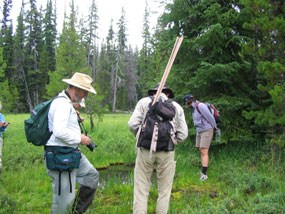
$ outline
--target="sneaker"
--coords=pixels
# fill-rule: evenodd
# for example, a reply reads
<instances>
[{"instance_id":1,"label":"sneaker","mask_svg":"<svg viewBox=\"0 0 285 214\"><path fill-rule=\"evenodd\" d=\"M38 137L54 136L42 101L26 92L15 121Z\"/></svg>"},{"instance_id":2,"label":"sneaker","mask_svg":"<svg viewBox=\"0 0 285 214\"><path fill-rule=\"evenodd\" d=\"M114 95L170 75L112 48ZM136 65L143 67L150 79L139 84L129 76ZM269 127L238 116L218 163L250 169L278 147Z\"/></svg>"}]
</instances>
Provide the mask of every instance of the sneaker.
<instances>
[{"instance_id":1,"label":"sneaker","mask_svg":"<svg viewBox=\"0 0 285 214\"><path fill-rule=\"evenodd\" d=\"M208 176L202 173L201 174L200 179L198 180L203 181L204 181L208 179Z\"/></svg>"}]
</instances>

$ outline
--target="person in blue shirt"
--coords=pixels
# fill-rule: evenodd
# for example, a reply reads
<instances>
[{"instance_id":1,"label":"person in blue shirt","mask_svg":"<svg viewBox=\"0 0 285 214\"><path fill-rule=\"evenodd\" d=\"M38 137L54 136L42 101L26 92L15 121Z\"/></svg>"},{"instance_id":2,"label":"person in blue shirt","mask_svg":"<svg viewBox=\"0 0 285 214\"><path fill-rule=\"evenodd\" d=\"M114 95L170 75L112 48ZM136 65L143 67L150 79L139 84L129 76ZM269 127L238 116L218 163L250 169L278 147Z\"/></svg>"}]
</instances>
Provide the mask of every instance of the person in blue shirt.
<instances>
[{"instance_id":1,"label":"person in blue shirt","mask_svg":"<svg viewBox=\"0 0 285 214\"><path fill-rule=\"evenodd\" d=\"M199 149L201 158L201 168L200 181L204 181L208 179L207 172L209 161L209 154L208 156L210 146L213 138L214 133L217 128L217 123L216 125L215 119L213 115L209 110L207 105L194 99L193 95L189 94L186 94L183 98L184 103L189 107L192 111L193 122L196 130L196 142L195 146Z\"/></svg>"},{"instance_id":2,"label":"person in blue shirt","mask_svg":"<svg viewBox=\"0 0 285 214\"><path fill-rule=\"evenodd\" d=\"M9 123L6 122L3 114L0 112L0 173L2 170L2 166L3 168L2 161L2 155L3 139L2 134L7 128L9 124ZM2 110L2 105L0 101L0 111Z\"/></svg>"}]
</instances>

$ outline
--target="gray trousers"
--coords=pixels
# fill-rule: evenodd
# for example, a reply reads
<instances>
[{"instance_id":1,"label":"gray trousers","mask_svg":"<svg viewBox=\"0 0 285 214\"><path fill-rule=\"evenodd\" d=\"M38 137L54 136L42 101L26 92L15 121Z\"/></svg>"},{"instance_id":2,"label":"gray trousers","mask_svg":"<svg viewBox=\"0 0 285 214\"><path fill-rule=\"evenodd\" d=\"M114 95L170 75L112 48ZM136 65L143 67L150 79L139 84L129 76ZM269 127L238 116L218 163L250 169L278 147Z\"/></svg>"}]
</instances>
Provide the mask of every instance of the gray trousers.
<instances>
[{"instance_id":1,"label":"gray trousers","mask_svg":"<svg viewBox=\"0 0 285 214\"><path fill-rule=\"evenodd\" d=\"M76 182L81 185L89 187L92 189L96 189L98 185L99 179L99 173L82 153L82 157L80 161L80 165L79 169L75 169L70 173L71 185L72 188L70 193L70 187L69 172L61 172L61 179L60 184L59 181L59 172L56 170L47 170L48 174L52 179L53 201L51 213L54 214L65 214L70 212L72 208L72 205L76 195L75 189L76 185ZM58 194L59 188L59 184L61 185L60 191L60 195Z\"/></svg>"}]
</instances>

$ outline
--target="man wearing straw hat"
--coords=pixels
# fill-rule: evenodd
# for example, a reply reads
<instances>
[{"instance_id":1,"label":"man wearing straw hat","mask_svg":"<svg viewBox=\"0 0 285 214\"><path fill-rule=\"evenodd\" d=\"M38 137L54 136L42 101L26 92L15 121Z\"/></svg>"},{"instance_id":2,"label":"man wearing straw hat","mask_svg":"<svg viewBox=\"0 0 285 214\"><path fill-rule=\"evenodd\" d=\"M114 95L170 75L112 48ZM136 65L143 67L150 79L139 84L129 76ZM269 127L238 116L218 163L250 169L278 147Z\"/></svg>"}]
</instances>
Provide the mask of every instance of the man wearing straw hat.
<instances>
[{"instance_id":1,"label":"man wearing straw hat","mask_svg":"<svg viewBox=\"0 0 285 214\"><path fill-rule=\"evenodd\" d=\"M181 142L187 138L188 134L188 128L185 119L184 112L181 106L173 100L172 102L175 108L175 115L173 119L174 140L169 142L172 146L170 150L166 149L162 151L156 151L151 153L151 149L149 149L142 147L138 144L136 161L134 173L134 192L133 213L147 213L147 204L152 173L156 170L157 181L158 185L158 196L156 209L156 213L162 214L166 214L168 210L173 180L175 174L176 162L174 159L174 144L177 142ZM128 122L131 131L139 138L141 128L149 108L153 100L151 96L155 96L159 87L158 85L154 88L147 91L149 96L139 100L132 115ZM174 98L174 94L172 90L166 86L164 86L159 98L165 101L169 98ZM160 144L158 140L156 144Z\"/></svg>"},{"instance_id":2,"label":"man wearing straw hat","mask_svg":"<svg viewBox=\"0 0 285 214\"><path fill-rule=\"evenodd\" d=\"M68 84L67 89L58 94L58 98L53 100L52 104L51 104L48 116L49 120L49 128L52 134L46 145L46 148L65 147L71 147L75 149L80 145L78 144L88 145L91 143L91 139L87 136L81 133L76 112L73 106L74 103L80 103L83 98L87 97L89 91L90 93L96 94L95 90L92 86L92 78L86 74L80 73L75 73L71 79L63 79L62 81ZM74 169L69 173L63 170L59 180L59 172L56 170L51 170L47 169L48 175L52 178L53 200L52 209L51 213L56 214L70 213L72 208L72 213L84 213L92 202L98 185L99 173L83 154L81 154L80 164L78 169ZM80 185L77 198L75 201L75 182L79 183Z\"/></svg>"}]
</instances>

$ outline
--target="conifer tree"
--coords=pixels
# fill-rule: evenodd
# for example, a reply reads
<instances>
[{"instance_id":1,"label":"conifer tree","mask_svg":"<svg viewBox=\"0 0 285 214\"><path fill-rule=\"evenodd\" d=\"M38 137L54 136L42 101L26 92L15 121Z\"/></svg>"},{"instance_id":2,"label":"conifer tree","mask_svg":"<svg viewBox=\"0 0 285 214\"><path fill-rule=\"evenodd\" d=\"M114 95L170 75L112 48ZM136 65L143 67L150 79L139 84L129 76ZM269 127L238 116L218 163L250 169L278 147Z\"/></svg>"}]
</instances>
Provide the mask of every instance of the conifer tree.
<instances>
[{"instance_id":1,"label":"conifer tree","mask_svg":"<svg viewBox=\"0 0 285 214\"><path fill-rule=\"evenodd\" d=\"M121 11L121 16L117 24L118 28L117 39L117 44L115 62L114 73L113 92L112 112L115 112L116 108L116 105L120 106L120 109L126 109L126 94L125 87L124 87L126 83L125 74L126 76L125 69L125 62L126 58L125 57L127 45L126 25L125 16L125 11L123 7Z\"/></svg>"},{"instance_id":2,"label":"conifer tree","mask_svg":"<svg viewBox=\"0 0 285 214\"><path fill-rule=\"evenodd\" d=\"M14 53L13 48L14 44L13 35L13 24L10 15L11 10L12 6L12 0L3 0L3 18L1 21L2 26L0 36L1 34L0 42L0 46L3 47L3 53L1 57L3 57L3 66L5 63L5 69L3 70L3 74L1 78L2 89L1 90L2 99L5 103L6 110L10 110L16 113L18 110L16 105L18 96L17 93L17 87L16 80L17 76L15 73L14 59L13 55Z\"/></svg>"},{"instance_id":3,"label":"conifer tree","mask_svg":"<svg viewBox=\"0 0 285 214\"><path fill-rule=\"evenodd\" d=\"M255 65L257 80L256 78L257 90L253 94L255 95L255 99L253 108L245 114L250 121L254 121L252 128L255 132L262 136L264 136L269 143L283 147L285 147L284 139L285 135L284 131L285 121L285 115L284 111L285 103L285 83L284 79L285 71L285 61L284 57L285 43L284 45L285 32L284 28L285 24L285 3L282 1L264 1L253 2L251 1L243 1L243 7L247 9L245 15L247 15L247 19L243 26L252 35L243 46L243 53L247 59L250 59Z\"/></svg>"},{"instance_id":4,"label":"conifer tree","mask_svg":"<svg viewBox=\"0 0 285 214\"><path fill-rule=\"evenodd\" d=\"M98 37L98 21L99 21L97 5L95 0L92 0L92 3L89 12L87 20L87 26L85 32L84 30L85 36L84 34L85 40L85 47L87 51L87 63L90 67L92 71L92 77L95 82L96 82L97 71L98 67L97 65L98 55L97 41Z\"/></svg>"},{"instance_id":5,"label":"conifer tree","mask_svg":"<svg viewBox=\"0 0 285 214\"><path fill-rule=\"evenodd\" d=\"M56 69L56 55L55 57L56 41L57 34L56 25L56 16L54 13L55 11L53 6L53 2L52 0L48 0L47 2L44 19L43 20L43 31L44 41L42 54L41 61L41 69L45 71L46 79L48 79L47 75L49 71L55 71Z\"/></svg>"},{"instance_id":6,"label":"conifer tree","mask_svg":"<svg viewBox=\"0 0 285 214\"><path fill-rule=\"evenodd\" d=\"M137 94L137 90L136 85L137 87L137 80L138 60L138 50L134 51L133 51L131 46L130 45L128 49L126 52L125 73L126 72L126 80L125 88L127 96L126 110L132 109L136 104L138 100Z\"/></svg>"},{"instance_id":7,"label":"conifer tree","mask_svg":"<svg viewBox=\"0 0 285 214\"><path fill-rule=\"evenodd\" d=\"M23 19L24 33L23 37L24 41L24 60L22 61L23 69L21 73L26 82L25 82L30 98L31 103L28 102L29 108L30 110L37 104L42 101L42 97L45 92L45 81L46 77L43 71L40 70L39 65L43 44L42 25L42 19L41 15L38 11L36 5L36 0L30 0L28 5L27 3L25 6L24 2L22 7L27 9L23 15Z\"/></svg>"},{"instance_id":8,"label":"conifer tree","mask_svg":"<svg viewBox=\"0 0 285 214\"><path fill-rule=\"evenodd\" d=\"M85 50L80 40L80 36L76 29L77 21L77 13L75 8L74 1L72 0L70 7L70 12L69 16L65 16L63 23L63 28L59 38L59 44L57 49L57 53L56 57L57 67L56 71L49 73L50 79L50 83L47 87L47 92L49 96L53 96L60 91L64 89L64 85L61 84L63 78L69 78L76 72L81 72L90 74L91 73L87 66L85 54Z\"/></svg>"},{"instance_id":9,"label":"conifer tree","mask_svg":"<svg viewBox=\"0 0 285 214\"><path fill-rule=\"evenodd\" d=\"M24 5L22 4L21 10L19 15L17 19L17 24L16 33L14 39L14 63L16 75L16 82L20 97L17 103L17 109L21 112L26 111L33 108L33 106L29 89L28 82L26 75L25 68L25 63L24 63L26 59L25 47L26 39L25 35L24 14L25 14Z\"/></svg>"},{"instance_id":10,"label":"conifer tree","mask_svg":"<svg viewBox=\"0 0 285 214\"><path fill-rule=\"evenodd\" d=\"M13 34L13 28L12 21L10 15L10 14L12 7L12 1L10 0L4 0L3 3L3 18L1 22L2 25L1 30L1 47L3 47L3 58L6 64L5 75L5 77L8 78L8 81L10 85L12 83L13 75L13 37L12 32Z\"/></svg>"},{"instance_id":11,"label":"conifer tree","mask_svg":"<svg viewBox=\"0 0 285 214\"><path fill-rule=\"evenodd\" d=\"M149 8L147 2L146 3L143 21L143 29L142 33L143 41L142 49L140 51L139 59L138 76L139 80L138 84L139 92L138 96L141 97L145 94L145 91L147 91L149 82L153 80L153 74L154 70L151 66L152 61L151 48L151 36L149 22L149 15L150 17Z\"/></svg>"},{"instance_id":12,"label":"conifer tree","mask_svg":"<svg viewBox=\"0 0 285 214\"><path fill-rule=\"evenodd\" d=\"M115 82L115 78L116 52L115 33L113 27L113 20L111 20L110 26L109 28L108 35L106 39L106 52L105 59L106 63L105 63L104 70L102 65L100 65L101 69L101 71L105 70L106 71L106 75L109 76L109 80L108 83L110 86L108 89L108 94L107 99L105 102L109 104L110 108L113 112L114 90ZM103 52L101 50L101 54L100 55L105 52ZM102 61L102 59L100 59L100 64ZM104 48L104 46L101 47Z\"/></svg>"}]
</instances>

